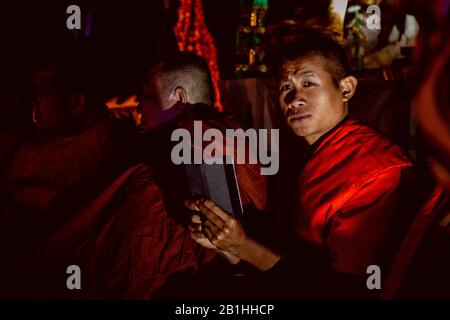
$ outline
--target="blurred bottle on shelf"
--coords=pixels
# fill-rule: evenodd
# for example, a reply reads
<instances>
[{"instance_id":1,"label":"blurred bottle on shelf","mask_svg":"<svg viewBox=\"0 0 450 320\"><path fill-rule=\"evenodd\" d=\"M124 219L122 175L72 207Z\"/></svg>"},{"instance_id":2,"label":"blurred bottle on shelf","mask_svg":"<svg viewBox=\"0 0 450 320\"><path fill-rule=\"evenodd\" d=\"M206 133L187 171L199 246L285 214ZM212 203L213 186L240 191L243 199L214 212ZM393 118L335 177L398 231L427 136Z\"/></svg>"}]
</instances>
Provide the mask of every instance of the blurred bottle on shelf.
<instances>
[{"instance_id":1,"label":"blurred bottle on shelf","mask_svg":"<svg viewBox=\"0 0 450 320\"><path fill-rule=\"evenodd\" d=\"M241 0L241 21L236 34L236 56L234 72L237 78L254 77L258 77L264 75L267 71L267 67L263 62L265 51L263 45L266 33L266 16L268 8L268 0Z\"/></svg>"}]
</instances>

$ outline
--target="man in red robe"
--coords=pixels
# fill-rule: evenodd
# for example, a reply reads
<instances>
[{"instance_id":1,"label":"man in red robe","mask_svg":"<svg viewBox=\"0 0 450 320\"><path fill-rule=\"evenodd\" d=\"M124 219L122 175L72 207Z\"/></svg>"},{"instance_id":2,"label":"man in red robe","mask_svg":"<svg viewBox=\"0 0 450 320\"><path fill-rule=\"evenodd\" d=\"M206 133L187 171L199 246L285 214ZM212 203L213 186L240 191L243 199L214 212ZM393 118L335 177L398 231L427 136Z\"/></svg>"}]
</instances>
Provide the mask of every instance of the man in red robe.
<instances>
[{"instance_id":1,"label":"man in red robe","mask_svg":"<svg viewBox=\"0 0 450 320\"><path fill-rule=\"evenodd\" d=\"M1 274L7 278L3 282L1 295L7 297L27 297L32 289L31 281L27 283L26 278L27 270L31 269L41 261L26 260L39 245L55 230L66 223L89 201L122 170L125 165L123 154L128 154L128 141L139 133L128 126L108 116L105 105L94 94L88 73L88 67L79 60L65 56L61 58L50 55L34 70L32 80L35 130L22 143L12 157L10 165L0 179L0 212L1 244L5 259L2 266L7 270Z\"/></svg>"},{"instance_id":2,"label":"man in red robe","mask_svg":"<svg viewBox=\"0 0 450 320\"><path fill-rule=\"evenodd\" d=\"M192 238L208 237L215 246L232 254L265 272L253 283L258 289L246 294L255 294L264 288L260 283L269 288L267 295L277 297L361 297L369 295L370 291L366 286L368 266L377 265L382 266L385 244L390 237L390 229L400 221L406 221L407 213L398 209L402 191L401 185L411 165L404 151L374 130L348 118L348 102L356 90L357 80L350 73L344 51L338 43L325 36L304 37L300 42L289 45L282 53L279 84L279 102L286 121L296 135L304 138L310 146L310 157L297 181L296 194L292 199L293 208L285 219L290 227L283 252L265 246L248 236L241 224L208 199L189 203L192 209L201 212L207 221L192 226Z\"/></svg>"}]
</instances>

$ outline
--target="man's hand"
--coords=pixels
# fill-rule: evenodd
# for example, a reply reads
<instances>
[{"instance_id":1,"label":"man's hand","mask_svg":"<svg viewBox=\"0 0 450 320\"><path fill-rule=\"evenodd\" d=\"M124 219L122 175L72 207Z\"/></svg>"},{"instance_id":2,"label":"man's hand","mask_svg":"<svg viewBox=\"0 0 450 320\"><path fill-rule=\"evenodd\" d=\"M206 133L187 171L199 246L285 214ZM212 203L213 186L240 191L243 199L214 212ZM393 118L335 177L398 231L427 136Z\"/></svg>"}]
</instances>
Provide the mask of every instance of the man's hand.
<instances>
[{"instance_id":1,"label":"man's hand","mask_svg":"<svg viewBox=\"0 0 450 320\"><path fill-rule=\"evenodd\" d=\"M197 243L206 248L215 250L231 264L235 264L239 263L240 259L234 255L228 252L222 250L218 248L203 234L202 229L202 223L200 215L194 214L191 218L191 222L189 226L189 230L191 231L191 238L195 240ZM192 202L188 201L185 205L192 210L199 211L199 208Z\"/></svg>"},{"instance_id":2,"label":"man's hand","mask_svg":"<svg viewBox=\"0 0 450 320\"><path fill-rule=\"evenodd\" d=\"M270 249L248 237L239 221L224 211L212 201L208 200L198 200L193 202L187 202L186 205L193 210L201 212L202 216L196 215L193 221L196 225L192 227L191 235L197 242L205 237L210 241L201 240L205 245L217 247L219 251L226 252L234 257L248 262L260 270L265 271L271 268L279 260L281 256Z\"/></svg>"},{"instance_id":3,"label":"man's hand","mask_svg":"<svg viewBox=\"0 0 450 320\"><path fill-rule=\"evenodd\" d=\"M248 238L239 221L224 211L217 205L213 202L209 200L198 200L193 203L191 202L189 207L194 210L200 211L205 218L202 222L199 216L195 217L197 226L192 235L198 238L202 235L207 237L212 245L220 249L239 257L240 253L245 250Z\"/></svg>"}]
</instances>

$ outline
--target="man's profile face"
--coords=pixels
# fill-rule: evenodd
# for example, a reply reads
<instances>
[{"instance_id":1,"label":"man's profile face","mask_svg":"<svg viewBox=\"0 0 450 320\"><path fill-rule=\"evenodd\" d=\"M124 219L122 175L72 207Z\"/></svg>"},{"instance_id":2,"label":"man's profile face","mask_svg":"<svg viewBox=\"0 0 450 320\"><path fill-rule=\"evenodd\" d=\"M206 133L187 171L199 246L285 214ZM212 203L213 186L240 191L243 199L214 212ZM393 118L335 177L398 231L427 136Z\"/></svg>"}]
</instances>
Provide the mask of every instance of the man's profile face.
<instances>
[{"instance_id":1,"label":"man's profile face","mask_svg":"<svg viewBox=\"0 0 450 320\"><path fill-rule=\"evenodd\" d=\"M142 109L143 114L142 117L142 131L146 132L153 129L161 124L162 119L164 112L170 109L176 102L171 97L166 95L162 87L159 74L155 73L147 78L144 84L142 92L140 99L140 106Z\"/></svg>"},{"instance_id":2,"label":"man's profile face","mask_svg":"<svg viewBox=\"0 0 450 320\"><path fill-rule=\"evenodd\" d=\"M288 61L284 62L281 68L281 75L279 83L279 102L286 120L288 124L296 135L304 137L310 145L313 143L321 136L342 120L347 115L347 108L343 100L343 95L340 89L336 87L333 83L331 74L324 69L325 59L316 55L308 55L292 61Z\"/></svg>"},{"instance_id":3,"label":"man's profile face","mask_svg":"<svg viewBox=\"0 0 450 320\"><path fill-rule=\"evenodd\" d=\"M32 82L34 94L33 101L33 120L38 128L53 131L59 130L65 127L71 120L72 116L67 105L68 100L58 86L57 81L57 75L56 66L49 66L37 69L34 73L32 78Z\"/></svg>"}]
</instances>

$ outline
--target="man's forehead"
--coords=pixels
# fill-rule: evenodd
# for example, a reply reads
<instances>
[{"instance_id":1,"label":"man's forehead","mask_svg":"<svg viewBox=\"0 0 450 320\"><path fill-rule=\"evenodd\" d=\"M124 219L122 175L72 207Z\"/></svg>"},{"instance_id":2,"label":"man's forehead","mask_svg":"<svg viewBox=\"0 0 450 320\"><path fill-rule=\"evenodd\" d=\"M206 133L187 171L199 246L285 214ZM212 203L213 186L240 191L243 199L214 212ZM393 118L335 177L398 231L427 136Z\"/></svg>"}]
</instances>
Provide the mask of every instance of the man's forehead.
<instances>
[{"instance_id":1,"label":"man's forehead","mask_svg":"<svg viewBox=\"0 0 450 320\"><path fill-rule=\"evenodd\" d=\"M293 60L284 60L281 66L280 71L280 75L282 78L291 75L304 72L316 73L320 73L325 70L324 68L325 60L321 56L313 55L302 56L297 58Z\"/></svg>"}]
</instances>

